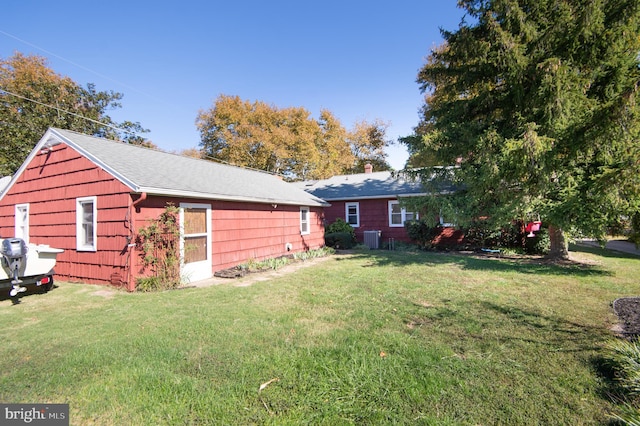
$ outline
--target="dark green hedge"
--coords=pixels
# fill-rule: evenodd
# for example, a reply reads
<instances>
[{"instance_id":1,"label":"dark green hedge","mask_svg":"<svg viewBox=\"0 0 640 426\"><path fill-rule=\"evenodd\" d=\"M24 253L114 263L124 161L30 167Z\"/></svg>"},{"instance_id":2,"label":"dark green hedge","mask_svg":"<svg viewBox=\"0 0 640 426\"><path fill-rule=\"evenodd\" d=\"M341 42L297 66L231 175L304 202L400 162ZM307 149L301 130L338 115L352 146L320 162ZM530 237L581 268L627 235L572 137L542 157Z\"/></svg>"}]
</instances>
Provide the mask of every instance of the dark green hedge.
<instances>
[{"instance_id":1,"label":"dark green hedge","mask_svg":"<svg viewBox=\"0 0 640 426\"><path fill-rule=\"evenodd\" d=\"M356 242L355 241L352 234L347 232L336 232L332 233L325 233L325 245L337 249L350 249L354 247Z\"/></svg>"}]
</instances>

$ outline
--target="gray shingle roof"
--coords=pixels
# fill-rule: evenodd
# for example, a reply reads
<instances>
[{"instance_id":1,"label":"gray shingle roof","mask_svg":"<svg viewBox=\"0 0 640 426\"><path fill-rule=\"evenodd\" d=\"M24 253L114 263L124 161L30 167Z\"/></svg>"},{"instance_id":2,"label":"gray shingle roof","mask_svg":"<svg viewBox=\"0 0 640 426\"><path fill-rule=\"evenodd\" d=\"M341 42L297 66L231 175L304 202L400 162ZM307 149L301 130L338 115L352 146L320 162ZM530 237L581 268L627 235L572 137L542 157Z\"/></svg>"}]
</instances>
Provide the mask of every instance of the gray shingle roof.
<instances>
[{"instance_id":1,"label":"gray shingle roof","mask_svg":"<svg viewBox=\"0 0 640 426\"><path fill-rule=\"evenodd\" d=\"M270 174L183 156L86 135L72 131L50 128L39 144L63 142L69 145L127 185L136 193L146 192L150 194L249 202L271 203L306 206L326 206L326 202L279 178Z\"/></svg>"},{"instance_id":2,"label":"gray shingle roof","mask_svg":"<svg viewBox=\"0 0 640 426\"><path fill-rule=\"evenodd\" d=\"M426 191L419 179L415 180L397 173L384 171L377 172L335 176L325 180L297 182L297 185L311 194L328 201L341 200L411 196L425 195Z\"/></svg>"}]
</instances>

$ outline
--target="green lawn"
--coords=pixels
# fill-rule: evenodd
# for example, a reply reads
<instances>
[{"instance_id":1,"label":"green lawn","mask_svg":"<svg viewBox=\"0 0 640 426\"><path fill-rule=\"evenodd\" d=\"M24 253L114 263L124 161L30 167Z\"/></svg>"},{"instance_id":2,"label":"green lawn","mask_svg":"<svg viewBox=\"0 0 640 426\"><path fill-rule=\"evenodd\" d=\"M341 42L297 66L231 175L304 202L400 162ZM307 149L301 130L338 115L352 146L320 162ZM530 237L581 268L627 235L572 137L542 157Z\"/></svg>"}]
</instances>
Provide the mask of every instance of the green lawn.
<instances>
[{"instance_id":1,"label":"green lawn","mask_svg":"<svg viewBox=\"0 0 640 426\"><path fill-rule=\"evenodd\" d=\"M609 303L618 297L639 295L640 259L593 249L572 247L574 256L588 265L558 266L528 261L427 253L369 251L336 257L281 277L242 287L233 279L221 285L154 293L115 293L106 297L103 287L64 283L47 294L30 294L15 306L7 299L1 299L0 402L70 403L72 425L91 424L119 425L246 424L472 424L604 424L617 409L610 396L613 385L604 368L607 344L614 338L610 328L616 322Z\"/></svg>"}]
</instances>

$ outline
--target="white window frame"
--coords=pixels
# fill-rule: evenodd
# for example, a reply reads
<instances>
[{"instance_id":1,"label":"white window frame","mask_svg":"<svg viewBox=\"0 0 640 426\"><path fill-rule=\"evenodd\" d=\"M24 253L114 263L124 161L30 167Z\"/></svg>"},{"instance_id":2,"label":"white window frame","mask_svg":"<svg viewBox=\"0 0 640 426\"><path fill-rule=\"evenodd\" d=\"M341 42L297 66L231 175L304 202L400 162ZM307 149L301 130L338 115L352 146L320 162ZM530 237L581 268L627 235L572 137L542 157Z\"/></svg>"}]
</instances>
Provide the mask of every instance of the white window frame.
<instances>
[{"instance_id":1,"label":"white window frame","mask_svg":"<svg viewBox=\"0 0 640 426\"><path fill-rule=\"evenodd\" d=\"M446 222L443 218L442 211L440 211L439 218L439 220L440 226L445 227L454 227L456 226L455 223L450 222Z\"/></svg>"},{"instance_id":2,"label":"white window frame","mask_svg":"<svg viewBox=\"0 0 640 426\"><path fill-rule=\"evenodd\" d=\"M311 233L310 228L311 224L310 223L310 211L309 207L300 207L300 231L301 235L308 235Z\"/></svg>"},{"instance_id":3,"label":"white window frame","mask_svg":"<svg viewBox=\"0 0 640 426\"><path fill-rule=\"evenodd\" d=\"M29 203L25 204L19 204L15 205L15 220L14 237L23 239L25 243L29 243Z\"/></svg>"},{"instance_id":4,"label":"white window frame","mask_svg":"<svg viewBox=\"0 0 640 426\"><path fill-rule=\"evenodd\" d=\"M392 219L393 215L393 206L401 204L396 200L389 200L388 203L388 217L389 227L404 227L405 222L408 220L418 220L420 215L416 212L407 212L405 208L401 208L400 213L401 222L399 224L393 223ZM414 216L410 219L407 219L407 214L411 214Z\"/></svg>"},{"instance_id":5,"label":"white window frame","mask_svg":"<svg viewBox=\"0 0 640 426\"><path fill-rule=\"evenodd\" d=\"M353 227L356 228L360 226L360 215L359 202L347 202L349 203L345 203L345 221ZM349 211L350 207L355 207L356 212L355 215L356 223L354 224L349 222Z\"/></svg>"},{"instance_id":6,"label":"white window frame","mask_svg":"<svg viewBox=\"0 0 640 426\"><path fill-rule=\"evenodd\" d=\"M97 199L97 196L76 198L76 251L97 251ZM85 230L83 227L84 223L83 210L83 206L88 203L92 203L93 208L92 217L92 244L86 244L83 237L85 236Z\"/></svg>"}]
</instances>

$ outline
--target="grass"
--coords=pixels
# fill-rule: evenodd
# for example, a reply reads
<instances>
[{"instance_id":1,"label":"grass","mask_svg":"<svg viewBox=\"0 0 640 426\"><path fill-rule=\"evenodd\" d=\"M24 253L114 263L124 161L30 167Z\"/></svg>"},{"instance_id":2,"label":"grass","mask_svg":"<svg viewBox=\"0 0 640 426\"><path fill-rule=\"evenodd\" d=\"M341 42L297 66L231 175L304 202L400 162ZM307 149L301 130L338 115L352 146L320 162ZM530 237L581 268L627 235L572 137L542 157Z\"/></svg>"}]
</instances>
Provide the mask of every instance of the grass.
<instances>
[{"instance_id":1,"label":"grass","mask_svg":"<svg viewBox=\"0 0 640 426\"><path fill-rule=\"evenodd\" d=\"M0 300L0 317L5 325L0 333L0 402L70 403L71 424L137 424L141 425L176 424L434 424L604 424L618 408L611 395L612 383L603 365L615 320L610 304L615 298L636 295L640 259L582 247L574 254L590 265L560 266L517 260L428 253L365 251L349 256L339 256L284 276L242 287L234 280L218 286L151 293L106 293L102 287L64 283L47 294L30 294L15 306L8 300Z\"/></svg>"}]
</instances>

